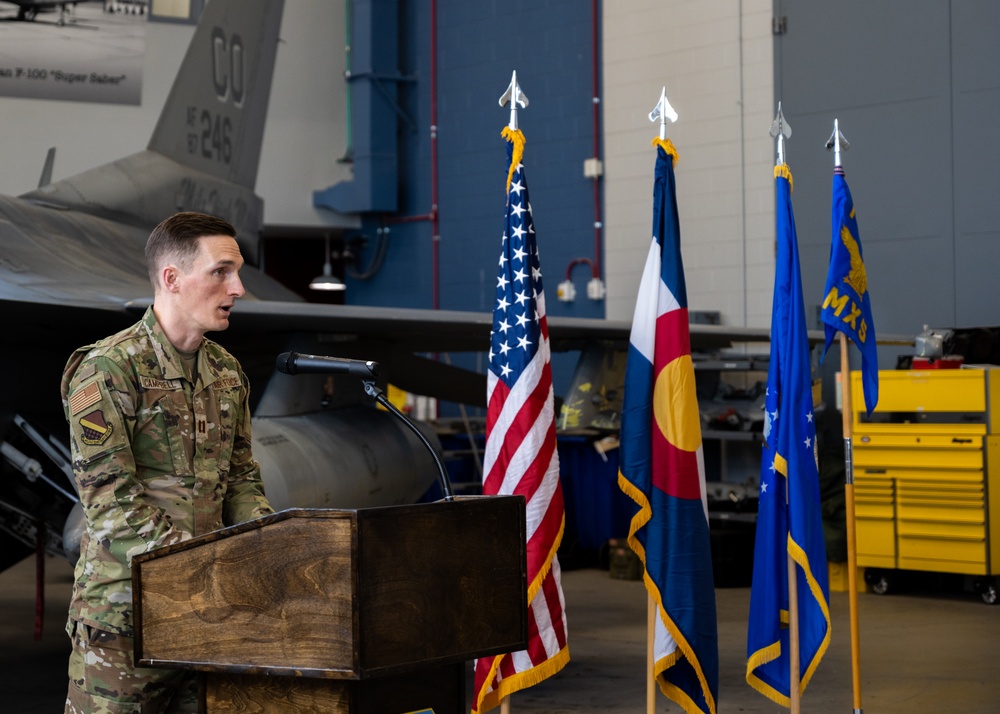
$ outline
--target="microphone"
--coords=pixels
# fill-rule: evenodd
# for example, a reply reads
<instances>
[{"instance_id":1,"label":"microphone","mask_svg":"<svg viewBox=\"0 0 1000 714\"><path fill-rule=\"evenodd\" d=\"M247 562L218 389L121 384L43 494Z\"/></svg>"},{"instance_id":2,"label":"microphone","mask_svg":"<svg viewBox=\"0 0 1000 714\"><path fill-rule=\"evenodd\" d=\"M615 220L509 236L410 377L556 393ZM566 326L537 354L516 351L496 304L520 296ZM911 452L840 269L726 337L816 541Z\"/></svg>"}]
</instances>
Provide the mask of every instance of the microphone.
<instances>
[{"instance_id":1,"label":"microphone","mask_svg":"<svg viewBox=\"0 0 1000 714\"><path fill-rule=\"evenodd\" d=\"M379 366L377 362L337 358L328 356L321 356L286 352L278 355L276 362L276 369L285 374L294 375L306 373L339 374L345 374L368 379L378 376Z\"/></svg>"}]
</instances>

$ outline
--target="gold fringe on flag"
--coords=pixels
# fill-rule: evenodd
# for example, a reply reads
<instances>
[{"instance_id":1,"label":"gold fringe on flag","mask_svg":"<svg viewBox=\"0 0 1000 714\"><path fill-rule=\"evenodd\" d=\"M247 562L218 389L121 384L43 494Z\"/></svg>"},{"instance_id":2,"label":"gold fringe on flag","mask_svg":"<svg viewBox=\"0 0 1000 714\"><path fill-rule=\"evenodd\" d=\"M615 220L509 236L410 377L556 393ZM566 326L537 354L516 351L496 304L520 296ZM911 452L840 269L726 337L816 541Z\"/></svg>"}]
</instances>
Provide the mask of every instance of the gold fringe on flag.
<instances>
[{"instance_id":1,"label":"gold fringe on flag","mask_svg":"<svg viewBox=\"0 0 1000 714\"><path fill-rule=\"evenodd\" d=\"M512 130L509 126L504 128L501 134L503 138L510 142L514 145L513 153L511 163L509 169L506 187L506 192L509 193L513 175L520 164L523 157L525 138L523 134L520 130Z\"/></svg>"},{"instance_id":2,"label":"gold fringe on flag","mask_svg":"<svg viewBox=\"0 0 1000 714\"><path fill-rule=\"evenodd\" d=\"M472 710L474 714L488 711L498 706L503 699L521 690L539 683L561 670L570 659L568 641L559 652L540 664L522 672L518 672L502 680L497 688L486 693L485 688L477 694L477 698ZM540 589L544 580L549 574L564 533L565 520L564 516L557 535L542 567L528 588L527 600L529 607ZM493 656L490 671L484 682L490 683L495 680L497 671L503 659L511 653ZM518 146L515 142L515 153Z\"/></svg>"},{"instance_id":3,"label":"gold fringe on flag","mask_svg":"<svg viewBox=\"0 0 1000 714\"><path fill-rule=\"evenodd\" d=\"M661 620L677 646L675 652L655 662L653 676L663 694L680 705L687 714L700 714L702 710L687 693L665 679L661 680L660 675L684 657L697 675L707 705L711 714L715 714L717 707L698 657L680 629L666 611L660 589L647 570L645 549L635 534L652 519L652 504L644 492L629 481L619 469L618 478L619 488L639 506L639 511L631 520L627 543L643 563L643 579L648 594L656 604L656 608ZM676 159L676 152L671 145L663 148ZM660 140L656 139L653 144L661 146Z\"/></svg>"},{"instance_id":4,"label":"gold fringe on flag","mask_svg":"<svg viewBox=\"0 0 1000 714\"><path fill-rule=\"evenodd\" d=\"M783 163L774 167L774 178L783 177L789 182L790 192L794 190L792 175L790 170L787 165L787 164Z\"/></svg>"},{"instance_id":5,"label":"gold fringe on flag","mask_svg":"<svg viewBox=\"0 0 1000 714\"><path fill-rule=\"evenodd\" d=\"M672 164L675 168L679 160L679 154L669 138L663 140L657 137L652 140L652 145L662 148L668 155L672 157Z\"/></svg>"}]
</instances>

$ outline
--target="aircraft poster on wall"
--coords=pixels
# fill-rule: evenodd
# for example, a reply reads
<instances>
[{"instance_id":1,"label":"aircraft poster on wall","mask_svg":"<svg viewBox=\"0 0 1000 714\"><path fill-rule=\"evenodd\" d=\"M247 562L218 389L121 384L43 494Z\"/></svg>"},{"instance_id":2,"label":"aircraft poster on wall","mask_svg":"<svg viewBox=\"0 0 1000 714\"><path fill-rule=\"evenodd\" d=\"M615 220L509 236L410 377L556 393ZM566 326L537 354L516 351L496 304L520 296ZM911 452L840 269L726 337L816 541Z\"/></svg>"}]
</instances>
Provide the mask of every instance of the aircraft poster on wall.
<instances>
[{"instance_id":1,"label":"aircraft poster on wall","mask_svg":"<svg viewBox=\"0 0 1000 714\"><path fill-rule=\"evenodd\" d=\"M147 0L118 0L63 2L52 0L0 0L0 97L10 97L140 105L147 19Z\"/></svg>"}]
</instances>

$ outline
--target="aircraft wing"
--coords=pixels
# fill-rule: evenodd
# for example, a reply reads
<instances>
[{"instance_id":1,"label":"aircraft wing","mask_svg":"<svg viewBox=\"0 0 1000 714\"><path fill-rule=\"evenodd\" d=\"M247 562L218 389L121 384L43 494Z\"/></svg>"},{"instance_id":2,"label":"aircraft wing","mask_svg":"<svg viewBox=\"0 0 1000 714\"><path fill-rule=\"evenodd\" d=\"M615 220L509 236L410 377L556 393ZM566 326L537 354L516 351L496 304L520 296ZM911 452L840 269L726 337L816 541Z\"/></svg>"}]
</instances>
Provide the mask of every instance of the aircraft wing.
<instances>
[{"instance_id":1,"label":"aircraft wing","mask_svg":"<svg viewBox=\"0 0 1000 714\"><path fill-rule=\"evenodd\" d=\"M414 352L430 353L484 351L488 349L493 313L484 312L319 304L270 300L243 300L234 307L230 331L307 332L341 336L335 343L369 339L394 343ZM600 340L627 344L632 325L628 321L548 316L550 346L556 352L576 350L589 341ZM725 349L741 343L768 342L770 338L769 328L751 328L698 324L691 324L692 351L698 352ZM145 299L127 302L126 308L140 315L151 302ZM810 340L815 343L824 340L822 331L811 331Z\"/></svg>"},{"instance_id":2,"label":"aircraft wing","mask_svg":"<svg viewBox=\"0 0 1000 714\"><path fill-rule=\"evenodd\" d=\"M255 383L263 384L274 372L274 359L283 349L348 358L379 361L385 379L407 391L444 400L485 407L485 366L474 371L451 364L451 356L461 353L483 353L488 350L493 314L481 312L319 304L273 300L245 300L237 302L228 332L213 336L240 357ZM626 321L549 316L548 321L552 352L582 351L596 342L614 351L627 353L631 323ZM769 343L770 329L698 324L690 325L692 353L710 356L746 344ZM130 301L126 306L136 317L146 310L149 300ZM881 344L912 344L914 339L895 335L878 339ZM809 331L810 342L814 345L825 341L823 331ZM272 344L271 351L261 355L261 344ZM753 351L766 353L767 347L757 346ZM252 360L256 353L263 361L255 365Z\"/></svg>"}]
</instances>

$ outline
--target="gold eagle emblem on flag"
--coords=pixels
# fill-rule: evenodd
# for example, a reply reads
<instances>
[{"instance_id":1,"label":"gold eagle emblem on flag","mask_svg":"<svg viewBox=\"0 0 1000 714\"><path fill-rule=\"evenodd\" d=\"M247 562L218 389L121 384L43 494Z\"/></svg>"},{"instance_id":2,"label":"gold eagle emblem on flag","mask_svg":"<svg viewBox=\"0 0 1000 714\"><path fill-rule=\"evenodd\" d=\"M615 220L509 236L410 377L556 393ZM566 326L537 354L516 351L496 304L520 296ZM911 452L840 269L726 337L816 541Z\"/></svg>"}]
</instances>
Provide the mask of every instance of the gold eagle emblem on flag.
<instances>
[{"instance_id":1,"label":"gold eagle emblem on flag","mask_svg":"<svg viewBox=\"0 0 1000 714\"><path fill-rule=\"evenodd\" d=\"M850 271L842 280L853 288L859 297L863 297L867 289L867 278L865 266L862 259L859 245L851 233L847 226L841 226L840 237L850 256Z\"/></svg>"}]
</instances>

